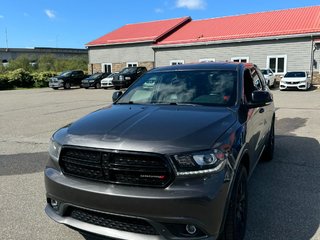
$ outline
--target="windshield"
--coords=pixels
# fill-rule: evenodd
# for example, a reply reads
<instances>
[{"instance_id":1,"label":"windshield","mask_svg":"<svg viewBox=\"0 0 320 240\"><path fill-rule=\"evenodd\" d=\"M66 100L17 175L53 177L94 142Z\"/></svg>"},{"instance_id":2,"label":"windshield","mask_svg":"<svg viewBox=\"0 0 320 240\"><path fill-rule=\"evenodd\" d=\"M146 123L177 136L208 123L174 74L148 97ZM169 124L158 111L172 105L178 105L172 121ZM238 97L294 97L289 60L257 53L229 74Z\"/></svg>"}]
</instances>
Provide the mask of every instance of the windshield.
<instances>
[{"instance_id":1,"label":"windshield","mask_svg":"<svg viewBox=\"0 0 320 240\"><path fill-rule=\"evenodd\" d=\"M261 70L261 71L263 75L268 75L269 74L268 70L264 69Z\"/></svg>"},{"instance_id":2,"label":"windshield","mask_svg":"<svg viewBox=\"0 0 320 240\"><path fill-rule=\"evenodd\" d=\"M125 93L117 102L119 104L131 103L142 104L170 104L174 105L179 104L187 104L217 106L227 106L234 105L236 97L236 92L237 72L229 70L191 70L193 71L165 72L148 73L144 75L129 88Z\"/></svg>"},{"instance_id":3,"label":"windshield","mask_svg":"<svg viewBox=\"0 0 320 240\"><path fill-rule=\"evenodd\" d=\"M88 78L91 79L95 79L99 78L102 74L103 73L96 73L92 75Z\"/></svg>"},{"instance_id":4,"label":"windshield","mask_svg":"<svg viewBox=\"0 0 320 240\"><path fill-rule=\"evenodd\" d=\"M284 77L296 78L300 78L305 77L305 72L287 72Z\"/></svg>"},{"instance_id":5,"label":"windshield","mask_svg":"<svg viewBox=\"0 0 320 240\"><path fill-rule=\"evenodd\" d=\"M116 75L116 73L111 73L111 74L106 77L109 78L113 78L114 75Z\"/></svg>"},{"instance_id":6,"label":"windshield","mask_svg":"<svg viewBox=\"0 0 320 240\"><path fill-rule=\"evenodd\" d=\"M131 67L127 68L124 68L120 73L120 74L124 74L133 73L136 71L136 67Z\"/></svg>"},{"instance_id":7,"label":"windshield","mask_svg":"<svg viewBox=\"0 0 320 240\"><path fill-rule=\"evenodd\" d=\"M60 76L67 77L71 75L72 71L65 71L64 73L63 71L60 75Z\"/></svg>"}]
</instances>

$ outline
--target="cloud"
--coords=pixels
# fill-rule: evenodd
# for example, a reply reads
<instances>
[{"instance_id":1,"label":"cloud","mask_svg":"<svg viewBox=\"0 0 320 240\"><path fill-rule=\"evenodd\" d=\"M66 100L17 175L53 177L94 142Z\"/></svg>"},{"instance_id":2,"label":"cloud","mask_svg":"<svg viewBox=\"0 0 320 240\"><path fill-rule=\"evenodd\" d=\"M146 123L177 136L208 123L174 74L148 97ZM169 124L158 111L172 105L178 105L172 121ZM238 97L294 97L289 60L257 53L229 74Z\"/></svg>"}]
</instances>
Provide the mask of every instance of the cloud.
<instances>
[{"instance_id":1,"label":"cloud","mask_svg":"<svg viewBox=\"0 0 320 240\"><path fill-rule=\"evenodd\" d=\"M50 19L54 19L56 16L54 11L52 10L47 9L46 8L45 13Z\"/></svg>"},{"instance_id":2,"label":"cloud","mask_svg":"<svg viewBox=\"0 0 320 240\"><path fill-rule=\"evenodd\" d=\"M4 16L2 15L0 15L0 19L4 18Z\"/></svg>"},{"instance_id":3,"label":"cloud","mask_svg":"<svg viewBox=\"0 0 320 240\"><path fill-rule=\"evenodd\" d=\"M176 3L176 7L179 8L186 8L191 10L195 10L204 9L206 8L206 4L205 0L177 0Z\"/></svg>"},{"instance_id":4,"label":"cloud","mask_svg":"<svg viewBox=\"0 0 320 240\"><path fill-rule=\"evenodd\" d=\"M165 11L161 8L157 8L153 11L155 11L155 13L163 13Z\"/></svg>"}]
</instances>

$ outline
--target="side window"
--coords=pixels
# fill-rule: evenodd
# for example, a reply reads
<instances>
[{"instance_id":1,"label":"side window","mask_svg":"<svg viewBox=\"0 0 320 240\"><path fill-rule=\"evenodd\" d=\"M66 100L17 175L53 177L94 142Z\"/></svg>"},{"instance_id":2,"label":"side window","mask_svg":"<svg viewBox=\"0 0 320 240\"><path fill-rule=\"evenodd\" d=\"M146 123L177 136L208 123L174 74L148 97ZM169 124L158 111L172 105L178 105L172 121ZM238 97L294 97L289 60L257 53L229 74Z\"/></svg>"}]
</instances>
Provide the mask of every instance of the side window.
<instances>
[{"instance_id":1,"label":"side window","mask_svg":"<svg viewBox=\"0 0 320 240\"><path fill-rule=\"evenodd\" d=\"M254 85L254 81L251 73L249 69L246 69L243 74L243 81L244 95L245 101L250 102L251 102L252 98L252 92L255 90L257 90L256 86Z\"/></svg>"},{"instance_id":2,"label":"side window","mask_svg":"<svg viewBox=\"0 0 320 240\"><path fill-rule=\"evenodd\" d=\"M253 80L253 84L256 89L257 90L261 90L263 89L263 85L258 73L256 69L254 68L252 68L251 71L252 78Z\"/></svg>"},{"instance_id":3,"label":"side window","mask_svg":"<svg viewBox=\"0 0 320 240\"><path fill-rule=\"evenodd\" d=\"M143 72L143 68L138 68L137 70L137 74L141 74Z\"/></svg>"},{"instance_id":4,"label":"side window","mask_svg":"<svg viewBox=\"0 0 320 240\"><path fill-rule=\"evenodd\" d=\"M263 87L263 89L267 86L266 81L264 77L264 76L260 70L261 69L256 69L256 71L262 83ZM268 72L268 73L272 73L269 69Z\"/></svg>"}]
</instances>

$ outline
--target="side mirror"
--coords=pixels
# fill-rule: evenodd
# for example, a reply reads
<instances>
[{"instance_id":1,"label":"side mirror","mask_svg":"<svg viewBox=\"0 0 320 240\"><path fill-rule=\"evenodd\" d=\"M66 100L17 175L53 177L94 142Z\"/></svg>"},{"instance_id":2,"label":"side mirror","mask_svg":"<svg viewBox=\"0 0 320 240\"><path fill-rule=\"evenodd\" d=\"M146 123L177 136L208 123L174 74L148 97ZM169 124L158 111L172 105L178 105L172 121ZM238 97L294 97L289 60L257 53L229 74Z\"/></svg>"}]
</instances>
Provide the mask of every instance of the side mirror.
<instances>
[{"instance_id":1,"label":"side mirror","mask_svg":"<svg viewBox=\"0 0 320 240\"><path fill-rule=\"evenodd\" d=\"M112 97L112 101L114 102L123 94L122 91L117 91L113 93Z\"/></svg>"},{"instance_id":2,"label":"side mirror","mask_svg":"<svg viewBox=\"0 0 320 240\"><path fill-rule=\"evenodd\" d=\"M248 102L248 107L251 108L261 107L264 106L273 101L271 94L267 91L260 91L256 90L252 92L252 100L249 104Z\"/></svg>"}]
</instances>

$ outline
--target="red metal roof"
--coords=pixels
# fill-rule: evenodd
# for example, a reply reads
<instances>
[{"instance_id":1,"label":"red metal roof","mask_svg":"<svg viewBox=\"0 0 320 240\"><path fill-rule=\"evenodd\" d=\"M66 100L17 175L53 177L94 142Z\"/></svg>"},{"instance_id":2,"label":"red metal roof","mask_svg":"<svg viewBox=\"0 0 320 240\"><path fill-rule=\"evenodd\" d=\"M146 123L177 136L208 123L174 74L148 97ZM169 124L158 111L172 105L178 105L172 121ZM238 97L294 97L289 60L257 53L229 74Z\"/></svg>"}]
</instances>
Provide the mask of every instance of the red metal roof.
<instances>
[{"instance_id":1,"label":"red metal roof","mask_svg":"<svg viewBox=\"0 0 320 240\"><path fill-rule=\"evenodd\" d=\"M158 43L158 45L173 44L181 44L225 40L242 39L277 36L298 34L315 33L320 33L320 6L314 6L310 7L273 11L242 15L209 19L192 21L187 24L163 40Z\"/></svg>"},{"instance_id":2,"label":"red metal roof","mask_svg":"<svg viewBox=\"0 0 320 240\"><path fill-rule=\"evenodd\" d=\"M136 42L147 42L145 41L153 42L157 41L157 40L183 24L191 20L191 17L184 17L180 18L165 20L149 22L132 24L128 24L120 28L86 44L86 46L104 45L115 44L131 43Z\"/></svg>"}]
</instances>

